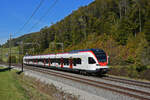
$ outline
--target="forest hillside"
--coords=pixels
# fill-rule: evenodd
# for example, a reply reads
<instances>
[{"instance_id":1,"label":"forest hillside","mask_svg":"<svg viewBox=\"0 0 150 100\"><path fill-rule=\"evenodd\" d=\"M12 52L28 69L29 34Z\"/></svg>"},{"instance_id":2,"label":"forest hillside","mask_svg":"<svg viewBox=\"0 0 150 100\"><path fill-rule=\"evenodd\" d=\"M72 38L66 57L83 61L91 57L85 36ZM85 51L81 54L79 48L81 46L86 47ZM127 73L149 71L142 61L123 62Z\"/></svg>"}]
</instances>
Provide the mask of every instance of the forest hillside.
<instances>
[{"instance_id":1,"label":"forest hillside","mask_svg":"<svg viewBox=\"0 0 150 100\"><path fill-rule=\"evenodd\" d=\"M150 0L96 0L87 6L81 7L76 11L74 11L69 15L60 21L56 23L49 27L42 28L39 32L32 33L22 36L12 40L14 46L18 46L18 42L22 41L35 43L35 45L26 46L25 48L31 48L28 51L29 54L46 54L56 52L61 52L61 45L54 45L52 44L63 43L64 45L64 51L66 52L72 50L91 48L100 48L106 51L107 54L109 55L110 65L139 65L141 66L150 65ZM8 48L9 40L4 46ZM31 51L34 47L34 52Z\"/></svg>"}]
</instances>

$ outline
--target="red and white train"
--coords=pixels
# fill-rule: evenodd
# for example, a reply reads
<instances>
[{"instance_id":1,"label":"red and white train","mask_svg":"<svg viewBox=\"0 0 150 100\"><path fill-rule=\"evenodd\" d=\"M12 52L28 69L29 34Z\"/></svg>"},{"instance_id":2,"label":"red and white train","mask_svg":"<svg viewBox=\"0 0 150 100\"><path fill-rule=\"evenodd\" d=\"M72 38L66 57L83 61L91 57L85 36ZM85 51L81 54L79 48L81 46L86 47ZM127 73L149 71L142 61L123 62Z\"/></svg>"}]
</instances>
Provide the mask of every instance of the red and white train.
<instances>
[{"instance_id":1,"label":"red and white train","mask_svg":"<svg viewBox=\"0 0 150 100\"><path fill-rule=\"evenodd\" d=\"M76 71L84 73L104 74L107 72L109 67L107 66L108 62L108 57L104 51L100 49L85 49L83 50L74 50L70 52L64 53L51 54L45 55L28 56L24 56L23 61L23 63L27 65L38 66L53 68L61 69L65 70Z\"/></svg>"}]
</instances>

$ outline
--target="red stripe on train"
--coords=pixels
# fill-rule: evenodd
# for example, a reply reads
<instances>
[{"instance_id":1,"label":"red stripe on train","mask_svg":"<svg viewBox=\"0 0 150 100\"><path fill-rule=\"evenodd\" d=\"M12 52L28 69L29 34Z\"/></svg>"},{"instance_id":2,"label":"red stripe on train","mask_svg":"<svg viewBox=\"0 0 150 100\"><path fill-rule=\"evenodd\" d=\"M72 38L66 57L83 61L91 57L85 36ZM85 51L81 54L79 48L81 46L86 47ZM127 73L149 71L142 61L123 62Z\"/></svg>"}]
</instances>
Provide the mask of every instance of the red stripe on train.
<instances>
[{"instance_id":1,"label":"red stripe on train","mask_svg":"<svg viewBox=\"0 0 150 100\"><path fill-rule=\"evenodd\" d=\"M106 66L107 64L107 62L99 62L100 66Z\"/></svg>"},{"instance_id":2,"label":"red stripe on train","mask_svg":"<svg viewBox=\"0 0 150 100\"><path fill-rule=\"evenodd\" d=\"M62 57L61 59L61 68L63 68L64 67L63 62L64 62Z\"/></svg>"},{"instance_id":3,"label":"red stripe on train","mask_svg":"<svg viewBox=\"0 0 150 100\"><path fill-rule=\"evenodd\" d=\"M73 67L72 59L69 60L70 64L70 68L72 69Z\"/></svg>"}]
</instances>

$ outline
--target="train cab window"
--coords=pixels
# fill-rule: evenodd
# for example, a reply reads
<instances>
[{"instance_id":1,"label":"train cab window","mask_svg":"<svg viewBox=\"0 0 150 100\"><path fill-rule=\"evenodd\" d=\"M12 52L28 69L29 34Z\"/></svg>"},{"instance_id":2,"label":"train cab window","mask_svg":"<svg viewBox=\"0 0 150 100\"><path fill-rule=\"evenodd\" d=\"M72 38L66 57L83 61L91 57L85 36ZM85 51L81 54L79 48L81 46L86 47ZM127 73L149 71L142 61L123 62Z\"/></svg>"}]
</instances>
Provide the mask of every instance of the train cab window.
<instances>
[{"instance_id":1,"label":"train cab window","mask_svg":"<svg viewBox=\"0 0 150 100\"><path fill-rule=\"evenodd\" d=\"M88 57L88 63L91 64L95 64L96 62L92 57Z\"/></svg>"}]
</instances>

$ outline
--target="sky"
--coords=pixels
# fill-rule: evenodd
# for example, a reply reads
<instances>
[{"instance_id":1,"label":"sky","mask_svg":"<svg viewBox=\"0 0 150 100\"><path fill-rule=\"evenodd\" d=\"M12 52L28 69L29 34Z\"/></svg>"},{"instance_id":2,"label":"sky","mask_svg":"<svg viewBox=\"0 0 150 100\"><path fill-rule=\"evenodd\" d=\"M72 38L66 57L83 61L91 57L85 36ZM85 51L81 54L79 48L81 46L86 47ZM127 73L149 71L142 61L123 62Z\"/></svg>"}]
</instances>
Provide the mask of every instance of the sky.
<instances>
[{"instance_id":1,"label":"sky","mask_svg":"<svg viewBox=\"0 0 150 100\"><path fill-rule=\"evenodd\" d=\"M53 23L55 23L59 21L70 14L74 11L78 9L79 7L87 5L94 1L95 0L43 0L43 3L29 22L22 30L18 32L19 29L22 28L25 23L30 17L36 8L40 3L41 0L0 0L0 44L4 44L9 38L10 34L11 34L13 39L14 38L33 32L37 32L38 31L45 26L49 26ZM51 9L48 11L49 7ZM42 20L39 19L43 18L42 19ZM34 26L33 28L31 27ZM47 12L49 13L46 13Z\"/></svg>"}]
</instances>

